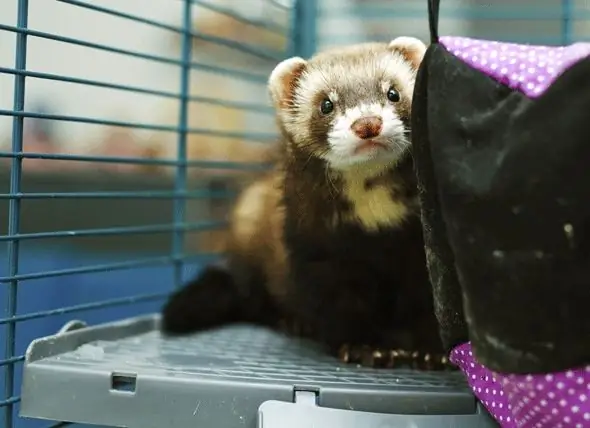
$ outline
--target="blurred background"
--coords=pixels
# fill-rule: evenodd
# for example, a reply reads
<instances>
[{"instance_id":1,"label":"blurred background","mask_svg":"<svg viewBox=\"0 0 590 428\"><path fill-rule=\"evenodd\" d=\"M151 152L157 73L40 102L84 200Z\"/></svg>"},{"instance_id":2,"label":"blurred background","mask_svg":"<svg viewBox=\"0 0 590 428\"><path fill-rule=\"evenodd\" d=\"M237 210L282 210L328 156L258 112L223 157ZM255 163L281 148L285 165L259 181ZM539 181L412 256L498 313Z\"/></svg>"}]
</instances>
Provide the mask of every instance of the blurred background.
<instances>
[{"instance_id":1,"label":"blurred background","mask_svg":"<svg viewBox=\"0 0 590 428\"><path fill-rule=\"evenodd\" d=\"M10 194L10 175L15 71L17 0L1 0L0 5L0 227L8 231L10 199L20 198L18 324L15 362L20 363L27 345L36 337L55 333L66 321L77 318L96 323L160 309L162 295L174 286L169 253L173 243L174 194L179 116L181 33L168 28L182 26L182 1L172 0L29 1L25 111L32 114L24 120L23 151L31 156L23 160L21 195ZM194 167L188 168L187 233L182 250L190 254L184 276L194 275L200 265L224 249L224 222L234 194L259 171L255 164L265 164L276 134L265 86L268 73L289 49L292 0L193 0L193 40L189 94L187 156ZM538 44L566 44L590 37L590 2L577 0L487 0L442 0L441 33ZM318 0L317 48L369 40L387 41L401 34L427 39L426 0ZM4 310L11 275L7 245L12 238L2 235L0 250L0 304ZM7 316L0 312L0 338L6 335ZM35 421L18 420L17 427L39 426ZM0 340L0 361L5 353L5 340Z\"/></svg>"}]
</instances>

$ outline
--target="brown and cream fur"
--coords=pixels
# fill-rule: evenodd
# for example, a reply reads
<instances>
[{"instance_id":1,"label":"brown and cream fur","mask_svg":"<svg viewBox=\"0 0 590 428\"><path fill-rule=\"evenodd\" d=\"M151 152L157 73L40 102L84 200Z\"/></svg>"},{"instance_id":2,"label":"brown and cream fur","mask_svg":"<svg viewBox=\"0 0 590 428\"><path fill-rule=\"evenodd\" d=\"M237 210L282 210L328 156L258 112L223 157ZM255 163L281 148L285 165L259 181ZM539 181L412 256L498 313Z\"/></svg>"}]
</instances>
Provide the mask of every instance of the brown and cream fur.
<instances>
[{"instance_id":1,"label":"brown and cream fur","mask_svg":"<svg viewBox=\"0 0 590 428\"><path fill-rule=\"evenodd\" d=\"M207 268L197 279L172 296L163 311L163 331L168 334L183 334L231 322L253 322L274 327L282 326L326 345L334 353L343 345L414 349L426 352L439 352L441 348L426 268L415 177L410 149L409 119L415 73L425 51L425 45L416 39L401 36L390 43L369 43L343 47L320 53L310 59L290 58L277 65L269 79L269 88L283 139L277 168L247 188L240 196L232 213L227 265ZM332 108L325 108L327 98Z\"/></svg>"}]
</instances>

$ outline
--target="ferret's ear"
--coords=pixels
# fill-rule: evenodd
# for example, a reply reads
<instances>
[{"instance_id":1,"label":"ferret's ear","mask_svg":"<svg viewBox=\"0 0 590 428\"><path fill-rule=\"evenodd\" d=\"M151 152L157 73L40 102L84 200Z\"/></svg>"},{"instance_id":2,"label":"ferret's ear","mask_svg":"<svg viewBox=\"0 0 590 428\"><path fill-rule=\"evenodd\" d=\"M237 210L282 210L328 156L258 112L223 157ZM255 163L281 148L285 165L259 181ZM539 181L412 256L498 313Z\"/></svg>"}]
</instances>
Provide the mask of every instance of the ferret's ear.
<instances>
[{"instance_id":1,"label":"ferret's ear","mask_svg":"<svg viewBox=\"0 0 590 428\"><path fill-rule=\"evenodd\" d=\"M417 69L421 63L427 48L425 44L420 40L413 37L401 36L392 40L389 44L389 48L400 53Z\"/></svg>"},{"instance_id":2,"label":"ferret's ear","mask_svg":"<svg viewBox=\"0 0 590 428\"><path fill-rule=\"evenodd\" d=\"M297 83L307 65L307 61L299 57L291 57L280 62L271 73L268 82L268 86L272 101L275 107L281 109L287 106L291 103Z\"/></svg>"}]
</instances>

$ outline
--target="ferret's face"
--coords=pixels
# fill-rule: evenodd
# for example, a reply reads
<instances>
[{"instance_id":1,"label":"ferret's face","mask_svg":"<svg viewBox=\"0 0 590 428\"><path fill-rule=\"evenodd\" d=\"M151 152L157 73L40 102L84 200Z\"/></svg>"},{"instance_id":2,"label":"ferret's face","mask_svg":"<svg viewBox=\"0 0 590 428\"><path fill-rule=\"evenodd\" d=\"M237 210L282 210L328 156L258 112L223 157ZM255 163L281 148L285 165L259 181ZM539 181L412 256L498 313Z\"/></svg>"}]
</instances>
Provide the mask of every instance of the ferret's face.
<instances>
[{"instance_id":1,"label":"ferret's face","mask_svg":"<svg viewBox=\"0 0 590 428\"><path fill-rule=\"evenodd\" d=\"M400 38L388 44L363 44L351 46L319 54L307 62L299 58L293 58L280 63L271 76L270 87L281 124L295 150L324 159L333 169L343 169L369 161L395 162L410 145L409 125L412 95L417 67L421 61L425 48L424 44L416 39Z\"/></svg>"}]
</instances>

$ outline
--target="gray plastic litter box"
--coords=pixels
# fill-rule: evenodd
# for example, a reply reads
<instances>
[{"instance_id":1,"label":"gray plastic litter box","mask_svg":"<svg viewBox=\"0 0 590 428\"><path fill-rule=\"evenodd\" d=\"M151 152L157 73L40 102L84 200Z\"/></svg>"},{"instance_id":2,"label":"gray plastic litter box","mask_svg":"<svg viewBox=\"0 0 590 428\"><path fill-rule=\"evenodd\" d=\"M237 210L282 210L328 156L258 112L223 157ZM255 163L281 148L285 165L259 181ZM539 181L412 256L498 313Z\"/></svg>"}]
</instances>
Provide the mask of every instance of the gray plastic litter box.
<instances>
[{"instance_id":1,"label":"gray plastic litter box","mask_svg":"<svg viewBox=\"0 0 590 428\"><path fill-rule=\"evenodd\" d=\"M484 428L497 426L470 392L460 373L434 373L362 368L341 363L310 346L265 329L248 326L233 326L184 338L164 339L158 332L159 316L149 316L89 327L79 321L69 322L58 334L35 340L27 349L23 378L21 416L51 420L134 428L402 428Z\"/></svg>"}]
</instances>

